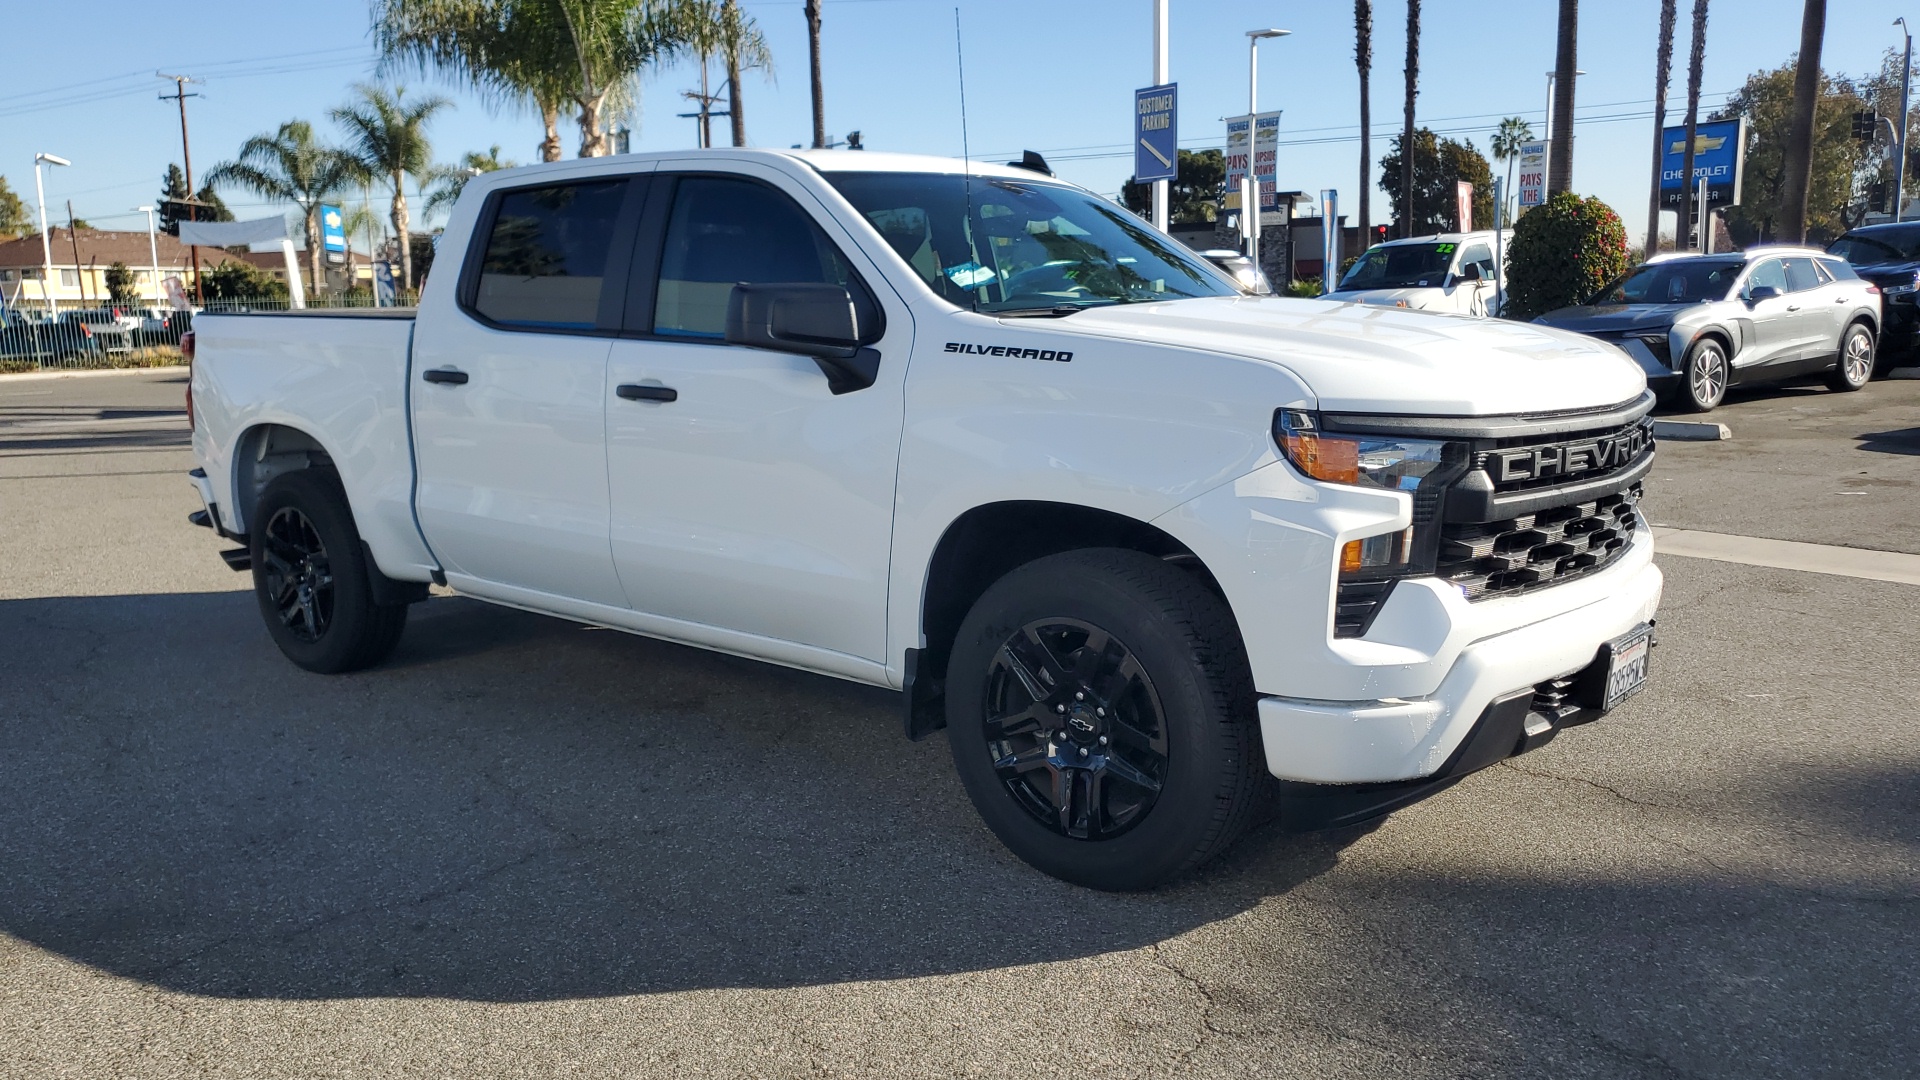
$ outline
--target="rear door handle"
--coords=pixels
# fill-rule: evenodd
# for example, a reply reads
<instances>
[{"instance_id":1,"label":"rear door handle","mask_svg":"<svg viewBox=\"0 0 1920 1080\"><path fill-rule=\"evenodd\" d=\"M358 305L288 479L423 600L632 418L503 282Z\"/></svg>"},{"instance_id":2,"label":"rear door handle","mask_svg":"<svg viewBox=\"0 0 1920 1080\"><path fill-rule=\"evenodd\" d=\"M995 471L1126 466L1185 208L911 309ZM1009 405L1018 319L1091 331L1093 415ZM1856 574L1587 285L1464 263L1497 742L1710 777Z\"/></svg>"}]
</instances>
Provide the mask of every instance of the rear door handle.
<instances>
[{"instance_id":1,"label":"rear door handle","mask_svg":"<svg viewBox=\"0 0 1920 1080\"><path fill-rule=\"evenodd\" d=\"M1787 306L1786 310L1790 312L1801 310L1801 305L1797 304L1792 304Z\"/></svg>"},{"instance_id":2,"label":"rear door handle","mask_svg":"<svg viewBox=\"0 0 1920 1080\"><path fill-rule=\"evenodd\" d=\"M646 400L664 402L672 402L677 400L677 390L666 386L634 384L620 384L615 391L620 398L628 400Z\"/></svg>"},{"instance_id":3,"label":"rear door handle","mask_svg":"<svg viewBox=\"0 0 1920 1080\"><path fill-rule=\"evenodd\" d=\"M469 375L463 371L456 369L444 368L442 369L430 369L423 372L423 379L430 383L456 385L465 385L469 380Z\"/></svg>"}]
</instances>

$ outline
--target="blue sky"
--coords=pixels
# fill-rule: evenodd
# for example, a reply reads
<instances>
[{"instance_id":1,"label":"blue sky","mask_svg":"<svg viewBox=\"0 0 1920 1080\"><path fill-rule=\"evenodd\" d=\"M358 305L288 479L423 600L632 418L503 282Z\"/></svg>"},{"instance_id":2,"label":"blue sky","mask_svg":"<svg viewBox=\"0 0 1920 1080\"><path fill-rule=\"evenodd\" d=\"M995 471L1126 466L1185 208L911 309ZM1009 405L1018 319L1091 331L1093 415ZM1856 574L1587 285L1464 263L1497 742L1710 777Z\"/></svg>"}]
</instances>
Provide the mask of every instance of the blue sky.
<instances>
[{"instance_id":1,"label":"blue sky","mask_svg":"<svg viewBox=\"0 0 1920 1080\"><path fill-rule=\"evenodd\" d=\"M57 223L70 197L77 214L101 227L139 228L145 219L127 209L155 199L165 167L181 155L177 114L155 69L204 77L189 108L196 173L233 154L244 139L300 116L335 134L325 115L355 80L377 77L365 0L282 2L199 0L184 19L132 0L55 4L0 1L13 43L0 92L0 173L31 204L33 153L51 151L75 163L48 173L48 205ZM1064 177L1112 193L1128 176L1131 91L1150 82L1150 0L957 0L964 35L971 148L976 157L1006 158L1027 147L1043 151ZM1277 25L1294 35L1261 47L1261 107L1284 110L1280 170L1283 189L1337 188L1350 212L1359 185L1357 84L1350 3L1286 4L1248 0L1171 0L1171 70L1181 89L1180 144L1193 149L1221 145L1223 116L1245 111L1247 29ZM962 148L952 0L825 0L824 43L828 127L837 136L859 128L870 148L957 156ZM1496 4L1426 0L1419 121L1481 147L1500 116L1519 115L1541 124L1557 6L1552 0L1508 0ZM1614 204L1635 234L1643 230L1652 147L1650 111L1658 0L1587 0L1581 30L1575 189ZM776 57L772 81L750 74L744 88L751 142L784 147L810 138L806 36L801 0L745 0ZM1752 71L1779 65L1798 47L1801 0L1715 0L1708 36L1704 102L1714 106ZM536 115L511 108L495 109L453 86L411 74L408 91L443 93L457 103L431 130L440 160L498 143L505 157L531 162L541 133ZM1823 61L1829 71L1866 72L1898 38L1890 23L1910 0L1841 0L1831 3ZM683 63L647 74L634 124L636 150L694 146L694 125L681 92L698 87L698 67ZM1373 80L1376 162L1399 121L1404 51L1405 0L1376 0ZM1683 2L1673 111L1682 103L1688 2ZM237 192L229 198L241 218L273 209ZM1385 195L1375 195L1375 219L1384 218Z\"/></svg>"}]
</instances>

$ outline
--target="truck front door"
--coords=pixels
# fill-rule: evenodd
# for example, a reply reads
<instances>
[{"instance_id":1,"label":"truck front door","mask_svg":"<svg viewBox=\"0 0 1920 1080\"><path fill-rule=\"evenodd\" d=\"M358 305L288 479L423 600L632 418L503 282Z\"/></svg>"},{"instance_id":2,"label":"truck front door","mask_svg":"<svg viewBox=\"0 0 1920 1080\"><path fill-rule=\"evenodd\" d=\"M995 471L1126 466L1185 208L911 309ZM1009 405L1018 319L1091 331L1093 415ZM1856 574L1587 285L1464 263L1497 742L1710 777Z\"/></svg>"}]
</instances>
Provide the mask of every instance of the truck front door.
<instances>
[{"instance_id":1,"label":"truck front door","mask_svg":"<svg viewBox=\"0 0 1920 1080\"><path fill-rule=\"evenodd\" d=\"M795 643L875 661L884 660L885 617L896 470L903 415L903 380L912 338L912 321L895 297L875 346L882 354L878 382L867 388L835 396L815 361L806 356L727 344L724 337L728 301L735 283L833 283L855 291L864 325L882 326L878 301L861 279L879 283L879 275L809 193L767 168L761 172L657 174L635 247L626 336L615 342L606 380L606 423L611 486L613 558L630 604L638 612Z\"/></svg>"}]
</instances>

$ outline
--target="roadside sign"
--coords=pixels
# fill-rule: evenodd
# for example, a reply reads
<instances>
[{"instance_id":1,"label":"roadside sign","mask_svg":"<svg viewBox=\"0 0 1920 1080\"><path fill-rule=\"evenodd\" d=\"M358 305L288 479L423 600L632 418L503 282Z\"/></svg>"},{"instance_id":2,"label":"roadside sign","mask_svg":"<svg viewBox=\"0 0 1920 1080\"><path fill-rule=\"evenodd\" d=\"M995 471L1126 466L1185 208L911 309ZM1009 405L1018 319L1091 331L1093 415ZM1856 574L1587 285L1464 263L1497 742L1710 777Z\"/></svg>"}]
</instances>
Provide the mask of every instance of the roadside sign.
<instances>
[{"instance_id":1,"label":"roadside sign","mask_svg":"<svg viewBox=\"0 0 1920 1080\"><path fill-rule=\"evenodd\" d=\"M395 306L395 294L394 281L391 264L385 261L374 261L372 267L376 307Z\"/></svg>"},{"instance_id":2,"label":"roadside sign","mask_svg":"<svg viewBox=\"0 0 1920 1080\"><path fill-rule=\"evenodd\" d=\"M1263 213L1278 210L1277 183L1277 146L1281 110L1227 118L1226 167L1226 209L1239 210L1241 186L1250 169L1261 190L1260 208Z\"/></svg>"},{"instance_id":3,"label":"roadside sign","mask_svg":"<svg viewBox=\"0 0 1920 1080\"><path fill-rule=\"evenodd\" d=\"M1251 140L1252 116L1227 117L1225 159L1226 163L1225 202L1226 210L1240 210L1241 189L1251 161Z\"/></svg>"},{"instance_id":4,"label":"roadside sign","mask_svg":"<svg viewBox=\"0 0 1920 1080\"><path fill-rule=\"evenodd\" d=\"M1519 148L1517 181L1519 210L1523 213L1530 208L1543 204L1546 190L1546 177L1550 140L1542 140L1521 144Z\"/></svg>"},{"instance_id":5,"label":"roadside sign","mask_svg":"<svg viewBox=\"0 0 1920 1080\"><path fill-rule=\"evenodd\" d=\"M347 241L344 231L344 220L340 207L322 204L319 209L323 247L327 262L334 265L340 265L346 261Z\"/></svg>"},{"instance_id":6,"label":"roadside sign","mask_svg":"<svg viewBox=\"0 0 1920 1080\"><path fill-rule=\"evenodd\" d=\"M1134 147L1136 162L1133 176L1137 183L1176 179L1177 173L1177 83L1136 89Z\"/></svg>"},{"instance_id":7,"label":"roadside sign","mask_svg":"<svg viewBox=\"0 0 1920 1080\"><path fill-rule=\"evenodd\" d=\"M163 279L162 285L171 307L176 310L184 310L190 307L184 285L181 278L176 275L169 275Z\"/></svg>"},{"instance_id":8,"label":"roadside sign","mask_svg":"<svg viewBox=\"0 0 1920 1080\"><path fill-rule=\"evenodd\" d=\"M1683 202L1696 195L1699 181L1707 180L1709 205L1715 207L1733 206L1740 203L1747 142L1747 119L1742 118L1696 124L1694 169L1691 183L1683 179L1686 138L1684 125L1663 128L1661 178L1661 205L1666 208L1678 208Z\"/></svg>"},{"instance_id":9,"label":"roadside sign","mask_svg":"<svg viewBox=\"0 0 1920 1080\"><path fill-rule=\"evenodd\" d=\"M1456 181L1456 206L1458 227L1461 232L1473 232L1472 207L1474 187L1470 182Z\"/></svg>"}]
</instances>

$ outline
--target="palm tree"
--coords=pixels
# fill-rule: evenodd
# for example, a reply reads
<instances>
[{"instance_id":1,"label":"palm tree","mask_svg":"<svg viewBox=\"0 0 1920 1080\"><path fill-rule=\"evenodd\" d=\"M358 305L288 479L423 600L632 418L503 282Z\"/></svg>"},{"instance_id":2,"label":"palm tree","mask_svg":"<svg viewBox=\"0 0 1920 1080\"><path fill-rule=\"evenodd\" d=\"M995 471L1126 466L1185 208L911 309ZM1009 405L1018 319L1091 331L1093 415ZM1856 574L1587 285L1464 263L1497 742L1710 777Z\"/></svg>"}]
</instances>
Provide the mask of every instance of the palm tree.
<instances>
[{"instance_id":1,"label":"palm tree","mask_svg":"<svg viewBox=\"0 0 1920 1080\"><path fill-rule=\"evenodd\" d=\"M1644 251L1645 258L1651 258L1658 252L1664 148L1663 144L1667 99L1671 75L1674 32L1677 14L1677 0L1662 0L1656 56L1656 95L1654 105L1654 148L1648 222Z\"/></svg>"},{"instance_id":2,"label":"palm tree","mask_svg":"<svg viewBox=\"0 0 1920 1080\"><path fill-rule=\"evenodd\" d=\"M702 92L687 95L701 102L715 100L706 91L706 64L716 55L724 60L728 78L732 145L746 146L745 124L741 98L741 73L746 70L772 70L772 55L754 19L742 14L736 0L687 0L682 14L683 22L682 32L687 48L699 57L702 70ZM711 146L710 132L703 127L702 143ZM703 126L707 121L704 107L701 114Z\"/></svg>"},{"instance_id":3,"label":"palm tree","mask_svg":"<svg viewBox=\"0 0 1920 1080\"><path fill-rule=\"evenodd\" d=\"M1490 140L1490 149L1496 160L1505 162L1508 168L1503 193L1511 195L1513 163L1520 154L1522 145L1533 140L1534 136L1529 121L1517 116L1503 119ZM1510 223L1512 219L1505 206L1501 206L1503 220Z\"/></svg>"},{"instance_id":4,"label":"palm tree","mask_svg":"<svg viewBox=\"0 0 1920 1080\"><path fill-rule=\"evenodd\" d=\"M1370 214L1371 171L1370 148L1370 94L1369 85L1372 56L1371 36L1372 32L1372 0L1355 0L1355 29L1356 35L1355 58L1359 76L1360 128L1360 186L1358 196L1357 218L1362 247L1367 243L1371 231Z\"/></svg>"},{"instance_id":5,"label":"palm tree","mask_svg":"<svg viewBox=\"0 0 1920 1080\"><path fill-rule=\"evenodd\" d=\"M323 291L322 248L318 211L319 203L351 182L354 169L341 152L316 142L310 123L295 119L282 124L275 133L256 135L244 142L236 159L216 165L204 178L209 186L239 188L266 199L295 203L303 214L310 276L314 292Z\"/></svg>"},{"instance_id":6,"label":"palm tree","mask_svg":"<svg viewBox=\"0 0 1920 1080\"><path fill-rule=\"evenodd\" d=\"M821 66L821 19L820 0L805 0L804 13L808 24L809 38L813 139L812 144L814 148L824 148L826 143Z\"/></svg>"},{"instance_id":7,"label":"palm tree","mask_svg":"<svg viewBox=\"0 0 1920 1080\"><path fill-rule=\"evenodd\" d=\"M1576 93L1578 0L1559 0L1558 13L1553 111L1551 127L1554 137L1549 147L1548 175L1546 189L1549 194L1570 191L1573 160L1573 129Z\"/></svg>"},{"instance_id":8,"label":"palm tree","mask_svg":"<svg viewBox=\"0 0 1920 1080\"><path fill-rule=\"evenodd\" d=\"M1809 180L1812 166L1814 112L1819 88L1826 9L1825 0L1805 0L1793 95L1791 123L1785 156L1780 213L1781 223L1779 236L1792 243L1803 243L1805 239Z\"/></svg>"},{"instance_id":9,"label":"palm tree","mask_svg":"<svg viewBox=\"0 0 1920 1080\"><path fill-rule=\"evenodd\" d=\"M424 199L424 215L430 218L453 207L468 180L488 172L517 167L517 162L500 159L501 146L494 144L484 153L470 151L455 165L435 166L427 172L422 188Z\"/></svg>"},{"instance_id":10,"label":"palm tree","mask_svg":"<svg viewBox=\"0 0 1920 1080\"><path fill-rule=\"evenodd\" d=\"M1420 0L1408 0L1406 65L1404 70L1405 86L1404 125L1400 147L1409 148L1415 146L1415 106L1418 89L1418 57L1420 29ZM1414 235L1414 216L1412 212L1412 194L1414 190L1414 154L1410 149L1402 154L1401 190L1404 194L1402 206L1402 236L1410 238Z\"/></svg>"},{"instance_id":11,"label":"palm tree","mask_svg":"<svg viewBox=\"0 0 1920 1080\"><path fill-rule=\"evenodd\" d=\"M1696 147L1700 86L1702 78L1709 0L1694 0L1690 49L1682 176L1684 192L1677 215L1676 228L1676 247L1686 250L1691 224L1694 187L1692 180Z\"/></svg>"},{"instance_id":12,"label":"palm tree","mask_svg":"<svg viewBox=\"0 0 1920 1080\"><path fill-rule=\"evenodd\" d=\"M359 100L331 110L330 115L348 131L348 151L354 173L363 179L385 179L392 187L391 217L400 254L402 288L414 288L410 247L409 216L404 186L407 175L422 177L429 171L432 151L424 130L430 119L451 103L438 96L412 102L404 100L404 87L390 92L381 87L364 83L355 85Z\"/></svg>"}]
</instances>

